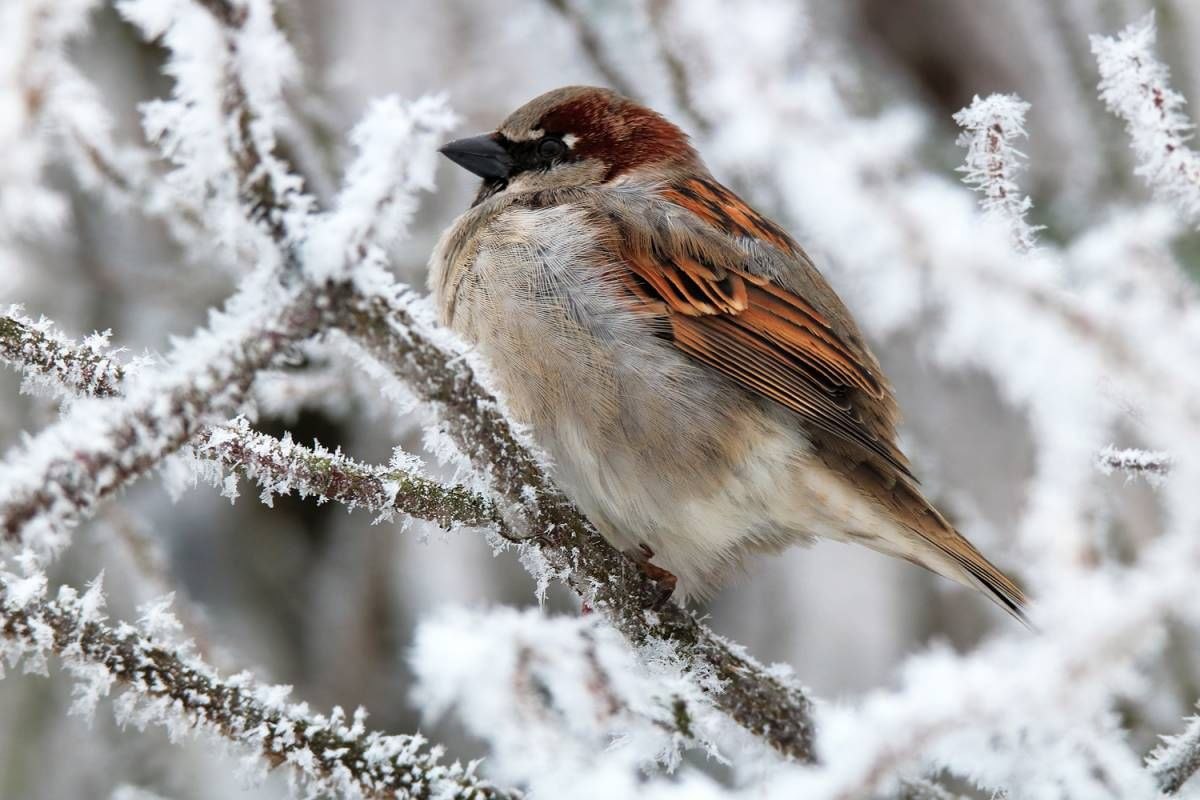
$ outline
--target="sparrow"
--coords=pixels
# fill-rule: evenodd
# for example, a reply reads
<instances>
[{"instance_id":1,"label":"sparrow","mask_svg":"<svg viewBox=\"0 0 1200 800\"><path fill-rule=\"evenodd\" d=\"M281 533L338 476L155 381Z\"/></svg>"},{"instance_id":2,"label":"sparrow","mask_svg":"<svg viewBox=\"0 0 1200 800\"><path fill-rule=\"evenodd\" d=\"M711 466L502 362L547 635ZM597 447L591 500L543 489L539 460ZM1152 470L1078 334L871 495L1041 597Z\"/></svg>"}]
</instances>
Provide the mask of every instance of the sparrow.
<instances>
[{"instance_id":1,"label":"sparrow","mask_svg":"<svg viewBox=\"0 0 1200 800\"><path fill-rule=\"evenodd\" d=\"M512 413L550 457L555 481L609 542L635 559L669 597L706 598L752 554L771 553L821 537L860 544L918 565L979 591L1021 620L1026 600L1020 588L989 561L926 500L895 437L899 413L892 388L846 307L793 237L713 178L685 133L661 115L605 88L570 86L545 93L515 111L494 132L450 142L439 151L483 180L472 206L444 232L430 259L429 286L441 319L482 354Z\"/></svg>"}]
</instances>

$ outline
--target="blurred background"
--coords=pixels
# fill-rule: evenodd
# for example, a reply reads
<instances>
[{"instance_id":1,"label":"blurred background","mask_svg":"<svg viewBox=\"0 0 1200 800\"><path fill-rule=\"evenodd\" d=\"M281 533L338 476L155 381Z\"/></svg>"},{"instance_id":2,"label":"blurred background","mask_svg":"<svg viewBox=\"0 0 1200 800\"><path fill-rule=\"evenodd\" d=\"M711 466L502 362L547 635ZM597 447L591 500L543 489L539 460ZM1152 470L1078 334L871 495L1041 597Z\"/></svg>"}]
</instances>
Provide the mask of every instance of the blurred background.
<instances>
[{"instance_id":1,"label":"blurred background","mask_svg":"<svg viewBox=\"0 0 1200 800\"><path fill-rule=\"evenodd\" d=\"M880 262L865 270L822 230L822 216L805 210L841 193L792 151L772 183L761 180L792 135L820 141L824 111L818 106L773 116L772 93L739 97L739 86L817 79L857 121L887 119L907 142L902 159L875 142L861 162L896 160L900 171L956 182L963 155L951 115L978 94L1014 91L1030 102L1027 186L1044 243L1067 252L1117 212L1147 202L1120 124L1099 102L1088 34L1112 34L1154 8L1159 26L1158 53L1173 66L1173 87L1192 99L1200 95L1200 5L1188 0L1013 0L1004 3L952 0L747 3L736 28L706 30L707 3L467 2L291 0L279 3L279 20L303 58L307 82L291 91L296 123L284 145L323 200L335 192L349 153L346 135L373 97L444 92L462 119L461 134L490 130L511 110L544 90L571 83L616 84L669 114L693 135L715 174L793 230L863 322L906 412L902 438L930 495L999 565L1028 580L1031 485L1046 457L1027 409L987 365L941 355L948 295L925 285L922 264ZM161 479L144 480L87 523L53 577L81 586L103 568L114 618L134 617L137 604L170 590L211 658L225 669L251 668L318 707L366 705L376 729L422 730L463 758L483 752L452 721L422 721L411 701L406 651L418 620L442 607L536 604L531 580L511 555L498 556L474 531L446 535L421 524L381 523L338 506L277 497L267 509L247 484L236 504L204 484L172 500ZM707 606L713 627L765 661L787 662L818 697L836 702L888 684L904 656L940 641L962 650L1012 623L979 598L914 567L844 544L821 544L755 564ZM106 328L131 354L166 351L171 336L188 333L231 292L237 273L182 252L161 225L133 210L112 207L53 164L47 179L70 200L68 220L59 231L7 231L0 268L0 303L20 302L76 337ZM274 797L282 793L281 777L248 789L203 746L189 745L185 758L157 731L116 733L110 713L90 722L67 716L70 682L10 673L0 684L0 798L102 797L126 781L178 798ZM298 352L287 373L260 380L257 427L307 443L315 439L371 463L387 462L393 446L422 453L424 417L391 407L338 350L318 344ZM164 55L102 3L91 32L73 44L72 57L103 89L121 139L142 141L137 103L171 90L160 70ZM1160 526L1164 503L1147 485L1093 473L1072 512L1084 550L1116 558ZM434 194L424 195L414 235L393 254L396 273L423 290L427 255L440 232L468 205L476 186L469 175L445 162ZM1156 681L1157 701L1136 710L1135 732L1170 728L1200 691L1191 635L1177 631ZM53 401L20 393L15 373L0 370L0 446L54 419ZM1200 267L1200 238L1165 222L1147 247L1176 274L1181 298ZM1109 386L1051 371L1040 378L1044 392L1093 391L1120 405L1128 399L1118 375ZM1077 443L1082 452L1122 437L1127 445L1146 444L1133 408L1105 439ZM875 212L848 199L844 218L870 239ZM551 613L576 614L576 602L555 588L546 603ZM693 46L701 34L727 39L699 54ZM1036 354L1013 350L1011 359L1036 361Z\"/></svg>"}]
</instances>

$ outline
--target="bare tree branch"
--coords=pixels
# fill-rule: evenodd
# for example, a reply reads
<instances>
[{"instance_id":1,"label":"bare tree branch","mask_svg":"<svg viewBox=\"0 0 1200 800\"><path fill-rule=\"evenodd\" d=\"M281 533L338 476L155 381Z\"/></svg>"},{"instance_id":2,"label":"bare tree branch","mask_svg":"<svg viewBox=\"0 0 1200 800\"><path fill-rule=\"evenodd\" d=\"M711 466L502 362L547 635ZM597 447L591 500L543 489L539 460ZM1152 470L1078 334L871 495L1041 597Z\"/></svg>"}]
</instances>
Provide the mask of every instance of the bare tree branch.
<instances>
[{"instance_id":1,"label":"bare tree branch","mask_svg":"<svg viewBox=\"0 0 1200 800\"><path fill-rule=\"evenodd\" d=\"M0 465L0 537L11 543L19 541L53 549L62 543L67 529L94 508L95 504L132 482L207 427L231 416L243 401L254 375L292 342L312 335L321 327L323 310L333 303L333 291L310 289L288 293L271 303L228 318L220 331L205 331L192 338L171 367L123 398L80 401L62 420L11 451ZM38 531L31 537L26 532L31 526Z\"/></svg>"},{"instance_id":2,"label":"bare tree branch","mask_svg":"<svg viewBox=\"0 0 1200 800\"><path fill-rule=\"evenodd\" d=\"M19 654L41 660L51 653L60 656L68 669L86 683L84 693L94 702L115 683L127 689L117 707L143 723L152 721L171 729L181 724L211 732L260 754L271 768L287 764L315 794L335 793L373 798L454 798L482 800L519 797L476 778L473 767L441 764L439 748L427 748L423 737L366 732L361 714L349 725L339 712L330 717L312 714L304 704L290 704L278 693L254 683L244 674L226 680L198 659L181 656L176 649L166 647L132 626L109 627L98 610L99 598L64 588L55 601L41 600L36 586L14 585L7 579L0 583L0 633L8 641L7 656Z\"/></svg>"},{"instance_id":3,"label":"bare tree branch","mask_svg":"<svg viewBox=\"0 0 1200 800\"><path fill-rule=\"evenodd\" d=\"M205 429L194 438L199 452L259 483L266 493L287 493L294 490L300 495L336 501L382 515L398 512L448 528L459 526L489 526L508 539L516 538L494 502L461 486L447 486L422 475L417 465L397 461L387 467L367 465L319 447L311 448L254 431L243 418L230 423ZM123 364L98 349L79 345L53 329L48 322L36 323L11 311L0 316L0 358L28 374L58 382L64 390L79 396L117 397L125 377Z\"/></svg>"},{"instance_id":4,"label":"bare tree branch","mask_svg":"<svg viewBox=\"0 0 1200 800\"><path fill-rule=\"evenodd\" d=\"M1156 780L1161 791L1166 794L1175 794L1200 768L1200 716L1189 717L1187 728L1178 736L1164 737L1164 742L1147 760L1147 767Z\"/></svg>"},{"instance_id":5,"label":"bare tree branch","mask_svg":"<svg viewBox=\"0 0 1200 800\"><path fill-rule=\"evenodd\" d=\"M634 99L642 99L632 85L628 82L614 63L610 61L593 26L589 24L584 14L574 7L571 0L546 0L547 4L571 26L590 62L609 86L621 94Z\"/></svg>"}]
</instances>

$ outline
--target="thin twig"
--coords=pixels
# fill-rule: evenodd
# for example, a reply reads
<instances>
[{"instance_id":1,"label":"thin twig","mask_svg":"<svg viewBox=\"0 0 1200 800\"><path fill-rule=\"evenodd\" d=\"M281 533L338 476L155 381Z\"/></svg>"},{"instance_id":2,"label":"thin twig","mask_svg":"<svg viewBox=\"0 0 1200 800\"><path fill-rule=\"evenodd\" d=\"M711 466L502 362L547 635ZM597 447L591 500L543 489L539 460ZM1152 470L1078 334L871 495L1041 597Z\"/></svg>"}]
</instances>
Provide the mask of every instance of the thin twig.
<instances>
[{"instance_id":1,"label":"thin twig","mask_svg":"<svg viewBox=\"0 0 1200 800\"><path fill-rule=\"evenodd\" d=\"M0 538L52 550L64 543L66 530L95 509L96 504L132 482L195 437L202 429L235 413L258 370L271 363L290 343L311 336L322 326L323 310L333 304L332 292L312 289L288 293L250 318L228 318L225 329L199 333L183 349L188 357L139 387L137 392L123 397L89 401L86 408L76 405L57 423L11 451L0 466Z\"/></svg>"},{"instance_id":2,"label":"thin twig","mask_svg":"<svg viewBox=\"0 0 1200 800\"><path fill-rule=\"evenodd\" d=\"M351 725L337 712L331 718L313 714L302 704L289 704L267 687L257 686L244 674L226 680L197 658L181 656L175 649L163 646L132 626L109 627L95 609L95 600L66 589L52 602L15 593L7 580L0 584L0 633L9 642L8 656L17 652L40 659L51 653L61 656L68 669L86 681L93 697L107 694L113 682L127 689L118 707L144 724L150 720L171 728L181 723L214 733L259 753L273 767L288 764L315 794L338 794L376 798L460 798L466 800L520 797L476 778L473 768L441 764L439 748L427 748L423 737L366 732L359 714Z\"/></svg>"},{"instance_id":3,"label":"thin twig","mask_svg":"<svg viewBox=\"0 0 1200 800\"><path fill-rule=\"evenodd\" d=\"M1147 760L1147 767L1156 780L1161 791L1166 794L1175 794L1200 768L1200 717L1194 716L1188 719L1188 724L1184 732L1176 736L1164 737L1164 742Z\"/></svg>"},{"instance_id":4,"label":"thin twig","mask_svg":"<svg viewBox=\"0 0 1200 800\"><path fill-rule=\"evenodd\" d=\"M383 515L398 512L448 528L459 526L482 526L492 528L507 539L517 538L492 501L462 486L446 486L421 474L418 466L396 460L388 466L371 466L319 447L307 447L251 430L247 422L240 418L231 423L201 430L194 438L198 451L260 484L266 493L285 493L294 490L302 496L312 496ZM26 373L56 381L64 391L76 396L117 397L124 378L124 367L119 361L97 350L81 346L56 332L47 322L35 323L12 312L0 316L0 361L6 361Z\"/></svg>"},{"instance_id":5,"label":"thin twig","mask_svg":"<svg viewBox=\"0 0 1200 800\"><path fill-rule=\"evenodd\" d=\"M614 63L609 60L597 34L584 15L568 0L546 0L546 3L570 25L589 61L610 87L625 96L634 99L643 99L633 86L624 77Z\"/></svg>"}]
</instances>

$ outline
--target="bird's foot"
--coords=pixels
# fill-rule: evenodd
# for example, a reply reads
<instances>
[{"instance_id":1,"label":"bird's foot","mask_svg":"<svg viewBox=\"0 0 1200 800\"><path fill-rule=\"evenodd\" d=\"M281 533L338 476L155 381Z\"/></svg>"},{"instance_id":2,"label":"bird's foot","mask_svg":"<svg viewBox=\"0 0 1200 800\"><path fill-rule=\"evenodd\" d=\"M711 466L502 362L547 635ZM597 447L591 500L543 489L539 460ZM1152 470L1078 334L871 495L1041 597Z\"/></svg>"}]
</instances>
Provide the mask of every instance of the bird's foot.
<instances>
[{"instance_id":1,"label":"bird's foot","mask_svg":"<svg viewBox=\"0 0 1200 800\"><path fill-rule=\"evenodd\" d=\"M670 599L674 592L678 581L677 576L665 569L650 562L654 555L653 550L644 544L640 544L637 550L630 555L645 575L654 583L656 594L650 605L653 610L657 610L663 607Z\"/></svg>"}]
</instances>

